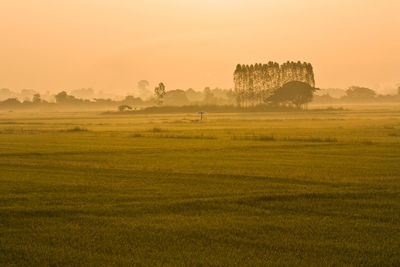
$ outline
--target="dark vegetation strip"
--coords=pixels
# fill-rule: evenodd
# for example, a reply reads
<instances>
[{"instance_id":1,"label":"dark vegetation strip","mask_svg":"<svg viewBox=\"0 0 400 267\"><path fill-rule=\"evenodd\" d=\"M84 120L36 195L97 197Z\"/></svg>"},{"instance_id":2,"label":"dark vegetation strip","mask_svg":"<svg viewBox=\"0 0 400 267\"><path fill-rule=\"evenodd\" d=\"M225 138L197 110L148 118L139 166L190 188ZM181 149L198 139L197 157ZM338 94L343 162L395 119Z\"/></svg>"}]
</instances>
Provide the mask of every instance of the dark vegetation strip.
<instances>
[{"instance_id":1,"label":"dark vegetation strip","mask_svg":"<svg viewBox=\"0 0 400 267\"><path fill-rule=\"evenodd\" d=\"M63 132L87 132L88 130L87 128L81 127L79 126L78 126L64 130L60 130Z\"/></svg>"},{"instance_id":2,"label":"dark vegetation strip","mask_svg":"<svg viewBox=\"0 0 400 267\"><path fill-rule=\"evenodd\" d=\"M217 183L223 183L229 180L243 181L250 180L257 180L264 183L284 184L303 185L318 185L327 186L330 188L346 188L353 187L369 189L371 185L365 182L361 183L355 182L346 182L315 180L309 180L293 178L289 178L273 177L257 175L230 174L216 173L206 173L198 172L194 173L186 172L176 172L159 170L157 171L120 169L116 169L93 167L86 166L85 168L77 166L68 166L68 168L64 169L63 174L67 174L73 176L79 177L83 174L95 174L96 179L103 178L110 180L117 178L125 179L129 179L149 177L159 180L181 181L182 178L204 181L204 179L210 179ZM3 171L3 173L8 172L12 173L16 172L21 173L22 170L29 171L30 175L34 172L41 176L45 173L55 175L59 174L60 167L51 164L38 166L18 163L4 163L0 162L0 167Z\"/></svg>"},{"instance_id":3,"label":"dark vegetation strip","mask_svg":"<svg viewBox=\"0 0 400 267\"><path fill-rule=\"evenodd\" d=\"M254 135L251 135L247 136L233 136L232 139L235 140L245 140L262 141L276 141L276 138L272 135L257 135L259 136Z\"/></svg>"},{"instance_id":4,"label":"dark vegetation strip","mask_svg":"<svg viewBox=\"0 0 400 267\"><path fill-rule=\"evenodd\" d=\"M0 125L43 125L46 123L40 122L25 122L9 121L0 121Z\"/></svg>"},{"instance_id":5,"label":"dark vegetation strip","mask_svg":"<svg viewBox=\"0 0 400 267\"><path fill-rule=\"evenodd\" d=\"M186 106L154 106L145 108L140 110L124 111L113 112L111 111L105 112L102 114L113 115L118 115L125 114L123 115L136 114L164 114L187 113L195 113L201 111L211 112L216 113L234 113L269 112L285 112L289 111L294 112L303 112L305 111L300 111L294 107L277 106L259 105L248 107L240 107L232 105L190 105Z\"/></svg>"},{"instance_id":6,"label":"dark vegetation strip","mask_svg":"<svg viewBox=\"0 0 400 267\"><path fill-rule=\"evenodd\" d=\"M388 218L379 217L374 215L330 212L321 210L313 207L312 203L316 201L323 203L341 202L351 200L359 201L375 199L394 199L398 198L398 192L351 192L345 193L334 192L330 193L304 193L292 195L276 195L253 197L245 197L237 199L231 196L216 197L204 199L197 199L195 196L189 200L171 202L167 199L161 199L154 201L156 199L137 199L132 202L123 201L111 203L113 208L96 206L95 210L85 208L50 206L37 209L16 208L0 208L0 215L3 219L13 217L19 218L22 217L65 217L86 215L107 216L135 216L139 214L186 214L199 215L205 212L215 211L234 212L239 212L237 205L259 209L272 210L276 210L286 214L305 214L320 216L329 216L350 217L354 219L363 219L396 224L398 215L396 214ZM353 206L357 206L357 202L349 202L348 205ZM304 207L303 209L299 209L299 203Z\"/></svg>"},{"instance_id":7,"label":"dark vegetation strip","mask_svg":"<svg viewBox=\"0 0 400 267\"><path fill-rule=\"evenodd\" d=\"M203 139L214 140L218 138L216 137L211 136L197 135L158 135L155 137L164 138L181 139Z\"/></svg>"},{"instance_id":8,"label":"dark vegetation strip","mask_svg":"<svg viewBox=\"0 0 400 267\"><path fill-rule=\"evenodd\" d=\"M347 200L353 200L368 199L372 197L372 196L382 198L400 198L399 192L376 191L351 192L339 193L340 192L309 193L276 195L262 196L248 197L238 200L237 203L242 204L252 204L262 202L287 201L310 200L328 200L332 199Z\"/></svg>"},{"instance_id":9,"label":"dark vegetation strip","mask_svg":"<svg viewBox=\"0 0 400 267\"><path fill-rule=\"evenodd\" d=\"M299 137L291 137L279 138L281 139L276 138L272 135L248 135L246 136L233 136L232 139L235 140L243 140L264 141L279 141L300 142L330 142L328 143L335 142L333 143L338 142L337 138L326 137L328 138L307 137L303 138Z\"/></svg>"},{"instance_id":10,"label":"dark vegetation strip","mask_svg":"<svg viewBox=\"0 0 400 267\"><path fill-rule=\"evenodd\" d=\"M338 142L337 138L333 138L329 137L325 138L313 138L315 137L300 138L296 137L298 138L286 138L280 139L284 141L302 142Z\"/></svg>"}]
</instances>

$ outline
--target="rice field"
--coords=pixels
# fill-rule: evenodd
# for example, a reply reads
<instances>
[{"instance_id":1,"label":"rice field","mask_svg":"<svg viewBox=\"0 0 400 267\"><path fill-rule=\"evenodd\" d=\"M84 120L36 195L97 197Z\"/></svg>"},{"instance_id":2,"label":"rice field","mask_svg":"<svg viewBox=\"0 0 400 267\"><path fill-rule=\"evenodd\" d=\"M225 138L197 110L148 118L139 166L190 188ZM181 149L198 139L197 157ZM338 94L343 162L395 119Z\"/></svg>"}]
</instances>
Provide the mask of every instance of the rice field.
<instances>
[{"instance_id":1,"label":"rice field","mask_svg":"<svg viewBox=\"0 0 400 267\"><path fill-rule=\"evenodd\" d=\"M337 265L400 266L400 109L369 109L257 113L209 113L202 122L196 114L102 114L98 112L84 113L0 113L0 266L41 266L222 265L254 266L277 265L326 266Z\"/></svg>"}]
</instances>

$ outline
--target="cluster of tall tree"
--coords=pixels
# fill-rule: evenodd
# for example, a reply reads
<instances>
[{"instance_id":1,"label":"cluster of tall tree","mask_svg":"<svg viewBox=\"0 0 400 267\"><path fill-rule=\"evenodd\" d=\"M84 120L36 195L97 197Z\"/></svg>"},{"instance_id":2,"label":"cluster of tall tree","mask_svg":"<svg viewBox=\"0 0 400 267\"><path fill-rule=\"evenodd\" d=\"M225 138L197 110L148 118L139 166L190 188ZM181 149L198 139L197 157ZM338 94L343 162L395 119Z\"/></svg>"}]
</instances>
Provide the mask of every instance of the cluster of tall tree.
<instances>
[{"instance_id":1,"label":"cluster of tall tree","mask_svg":"<svg viewBox=\"0 0 400 267\"><path fill-rule=\"evenodd\" d=\"M273 95L274 91L286 84L293 81L297 81L305 83L314 88L315 84L314 74L312 64L303 62L305 63L300 62L287 62L281 65L275 62L269 62L268 64L242 65L238 64L234 73L235 93L236 101L239 106L247 106L256 104L267 103L269 102L268 98Z\"/></svg>"}]
</instances>

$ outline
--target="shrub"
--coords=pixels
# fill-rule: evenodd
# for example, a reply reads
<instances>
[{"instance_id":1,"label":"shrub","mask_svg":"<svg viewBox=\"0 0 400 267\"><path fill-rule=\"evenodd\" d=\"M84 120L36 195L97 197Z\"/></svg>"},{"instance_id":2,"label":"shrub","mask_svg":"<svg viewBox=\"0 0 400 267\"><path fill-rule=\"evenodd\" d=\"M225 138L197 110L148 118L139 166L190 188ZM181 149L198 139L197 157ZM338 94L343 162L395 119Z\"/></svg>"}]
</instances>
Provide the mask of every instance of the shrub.
<instances>
[{"instance_id":1,"label":"shrub","mask_svg":"<svg viewBox=\"0 0 400 267\"><path fill-rule=\"evenodd\" d=\"M160 128L156 127L154 127L151 131L156 133L164 131Z\"/></svg>"},{"instance_id":2,"label":"shrub","mask_svg":"<svg viewBox=\"0 0 400 267\"><path fill-rule=\"evenodd\" d=\"M245 140L262 141L275 141L275 137L272 135L249 135L247 136L233 136L232 139L235 140Z\"/></svg>"},{"instance_id":3,"label":"shrub","mask_svg":"<svg viewBox=\"0 0 400 267\"><path fill-rule=\"evenodd\" d=\"M68 132L87 132L88 130L89 129L85 128L82 127L77 126L66 130L64 131Z\"/></svg>"},{"instance_id":4,"label":"shrub","mask_svg":"<svg viewBox=\"0 0 400 267\"><path fill-rule=\"evenodd\" d=\"M286 141L303 142L338 142L337 138L333 138L329 137L325 138L307 137L303 138L297 137L293 138L285 138L282 140Z\"/></svg>"}]
</instances>

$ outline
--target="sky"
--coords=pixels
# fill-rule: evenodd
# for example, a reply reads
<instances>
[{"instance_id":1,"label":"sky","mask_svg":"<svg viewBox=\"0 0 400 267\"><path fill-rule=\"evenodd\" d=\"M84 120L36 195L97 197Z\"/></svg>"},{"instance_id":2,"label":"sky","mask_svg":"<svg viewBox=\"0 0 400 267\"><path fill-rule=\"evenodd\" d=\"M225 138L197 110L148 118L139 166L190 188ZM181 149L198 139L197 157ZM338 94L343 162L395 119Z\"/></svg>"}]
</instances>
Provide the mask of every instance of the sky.
<instances>
[{"instance_id":1,"label":"sky","mask_svg":"<svg viewBox=\"0 0 400 267\"><path fill-rule=\"evenodd\" d=\"M169 90L190 88L201 89L207 86L214 87L233 88L233 72L237 64L295 61L305 61L313 63L317 88L346 88L353 85L367 86L382 92L393 90L400 84L400 0L165 0L0 0L0 88L8 88L16 91L26 89L55 92L89 87L109 93L122 93L134 91L138 80L147 79L153 86L163 81Z\"/></svg>"}]
</instances>

